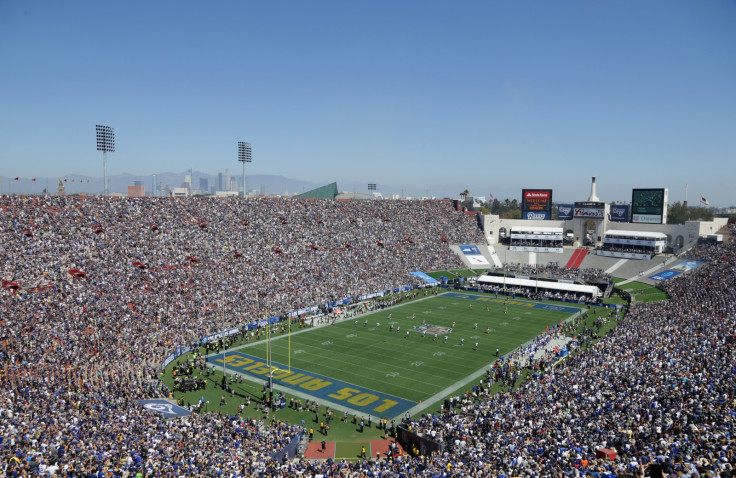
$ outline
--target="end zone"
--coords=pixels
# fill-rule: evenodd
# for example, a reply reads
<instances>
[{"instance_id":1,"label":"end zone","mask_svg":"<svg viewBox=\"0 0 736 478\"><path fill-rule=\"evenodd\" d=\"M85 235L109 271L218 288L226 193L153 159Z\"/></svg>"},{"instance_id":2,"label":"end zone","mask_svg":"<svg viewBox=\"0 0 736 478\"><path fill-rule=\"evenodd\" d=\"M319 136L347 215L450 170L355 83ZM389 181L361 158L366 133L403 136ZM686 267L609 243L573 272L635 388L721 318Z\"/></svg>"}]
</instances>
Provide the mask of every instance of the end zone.
<instances>
[{"instance_id":1,"label":"end zone","mask_svg":"<svg viewBox=\"0 0 736 478\"><path fill-rule=\"evenodd\" d=\"M228 352L226 356L219 354L209 356L209 361L220 365L224 363L227 369L239 373L265 379L271 375L273 382L286 389L308 394L325 401L331 402L342 408L353 410L369 415L391 417L398 416L418 403L401 398L295 368L290 369L283 364L273 362L270 367L258 357L247 355L240 352Z\"/></svg>"}]
</instances>

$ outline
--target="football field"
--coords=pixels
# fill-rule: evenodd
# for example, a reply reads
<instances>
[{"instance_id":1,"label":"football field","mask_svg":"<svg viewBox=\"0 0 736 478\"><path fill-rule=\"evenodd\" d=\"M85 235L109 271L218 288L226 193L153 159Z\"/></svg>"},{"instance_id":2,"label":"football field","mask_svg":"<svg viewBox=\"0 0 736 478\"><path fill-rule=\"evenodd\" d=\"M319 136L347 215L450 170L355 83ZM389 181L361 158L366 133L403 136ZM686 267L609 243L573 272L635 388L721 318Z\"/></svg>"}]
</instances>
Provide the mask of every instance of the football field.
<instances>
[{"instance_id":1,"label":"football field","mask_svg":"<svg viewBox=\"0 0 736 478\"><path fill-rule=\"evenodd\" d=\"M271 370L275 388L286 391L289 395L307 399L315 399L338 410L345 410L352 414L396 418L408 411L412 413L445 398L449 394L464 386L475 384L496 358L496 348L503 356L542 333L545 329L579 312L579 307L509 299L494 296L454 292L444 293L328 324L272 336L270 341L271 369L267 365L268 344L265 339L228 350L226 354L210 356L209 361L219 367L225 362L229 373L236 372L264 384Z\"/></svg>"}]
</instances>

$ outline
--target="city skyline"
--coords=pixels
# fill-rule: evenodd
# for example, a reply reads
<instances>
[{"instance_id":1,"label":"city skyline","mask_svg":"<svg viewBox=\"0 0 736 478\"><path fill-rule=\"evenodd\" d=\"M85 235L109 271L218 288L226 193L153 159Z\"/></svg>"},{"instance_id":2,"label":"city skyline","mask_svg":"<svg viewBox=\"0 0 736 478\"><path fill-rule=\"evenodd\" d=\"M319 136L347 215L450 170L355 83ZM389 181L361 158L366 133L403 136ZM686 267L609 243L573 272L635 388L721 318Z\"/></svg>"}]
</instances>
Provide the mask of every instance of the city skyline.
<instances>
[{"instance_id":1,"label":"city skyline","mask_svg":"<svg viewBox=\"0 0 736 478\"><path fill-rule=\"evenodd\" d=\"M165 172L148 175L138 175L124 173L110 177L112 184L110 194L123 196L128 186L143 186L146 196L169 196L175 188L183 188L188 184L188 194L205 195L213 195L217 192L242 192L242 175L231 175L230 188L220 188L224 183L225 171L212 174L194 170L186 170L180 173ZM61 181L65 189L65 194L77 194L98 195L102 193L102 178L74 174L59 178L37 177L39 178L6 177L0 176L0 194L42 194L45 188L52 196L57 190L55 181ZM280 176L257 174L249 177L253 182L249 182L248 195L285 196L294 196L329 184L336 181L325 181L316 183ZM355 193L369 195L377 192L379 198L392 199L464 199L462 191L446 195L438 195L429 190L397 189L374 183L354 182L337 183L339 193ZM521 205L523 200L521 188L516 195L502 196L495 195L492 191L468 190L468 197L483 203L492 199L516 201ZM590 189L582 196L571 196L569 191L552 191L552 203L558 205L589 201ZM704 207L722 211L735 208L733 206L718 206L704 201L705 195L690 191L688 195L688 203L690 207ZM598 200L610 204L631 204L633 187L628 193L629 197L614 197L604 192ZM680 198L672 199L670 190L667 204L684 203ZM375 187L371 191L371 183Z\"/></svg>"},{"instance_id":2,"label":"city skyline","mask_svg":"<svg viewBox=\"0 0 736 478\"><path fill-rule=\"evenodd\" d=\"M732 185L736 179L736 89L736 4L727 1L611 3L533 1L527 4L472 1L453 5L440 2L303 3L288 1L276 4L240 3L209 5L191 2L62 5L48 0L33 3L7 2L0 3L0 104L0 177L102 177L102 154L95 149L95 124L108 125L115 129L116 151L107 154L108 175L127 173L143 177L192 168L214 174L227 168L239 178L238 141L252 142L253 157L246 174L283 176L316 184L373 182L415 196L455 197L466 188L475 196L518 197L523 188L553 189L557 203L588 197L590 176L597 174L602 201L626 200L633 188L669 188L669 202L683 201L686 184L691 205L704 196L716 207L736 205Z\"/></svg>"}]
</instances>

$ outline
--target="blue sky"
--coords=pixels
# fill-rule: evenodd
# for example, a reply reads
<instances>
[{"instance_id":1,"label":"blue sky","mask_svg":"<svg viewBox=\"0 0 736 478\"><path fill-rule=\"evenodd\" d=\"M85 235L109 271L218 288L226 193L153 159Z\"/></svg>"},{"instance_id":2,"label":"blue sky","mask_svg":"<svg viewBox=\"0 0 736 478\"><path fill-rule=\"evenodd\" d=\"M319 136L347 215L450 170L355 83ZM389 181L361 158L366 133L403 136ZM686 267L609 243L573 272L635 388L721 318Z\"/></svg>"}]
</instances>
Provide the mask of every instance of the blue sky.
<instances>
[{"instance_id":1,"label":"blue sky","mask_svg":"<svg viewBox=\"0 0 736 478\"><path fill-rule=\"evenodd\" d=\"M668 187L670 202L683 200L686 182L692 204L702 192L714 206L736 205L736 1L519 1L507 2L363 1L72 2L0 0L0 176L57 177L73 173L102 177L102 158L95 146L95 123L115 127L117 151L108 155L108 174L182 172L190 167L213 175L226 168L238 173L237 141L250 141L254 149L248 174L273 174L315 182L376 182L417 195L454 196L467 187L472 195L520 198L522 188L552 188L557 202L587 199L591 175L598 175L598 195L603 201L630 200L632 187Z\"/></svg>"}]
</instances>

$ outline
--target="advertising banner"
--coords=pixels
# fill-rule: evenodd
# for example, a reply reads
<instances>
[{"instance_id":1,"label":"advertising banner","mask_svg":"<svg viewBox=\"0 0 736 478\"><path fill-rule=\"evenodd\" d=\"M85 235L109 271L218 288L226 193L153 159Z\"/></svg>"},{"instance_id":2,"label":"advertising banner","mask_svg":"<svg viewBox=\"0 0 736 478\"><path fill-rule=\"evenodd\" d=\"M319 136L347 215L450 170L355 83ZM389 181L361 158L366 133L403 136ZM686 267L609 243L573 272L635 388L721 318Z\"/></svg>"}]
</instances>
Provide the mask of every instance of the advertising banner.
<instances>
[{"instance_id":1,"label":"advertising banner","mask_svg":"<svg viewBox=\"0 0 736 478\"><path fill-rule=\"evenodd\" d=\"M428 283L435 283L439 282L438 280L433 278L425 273L421 271L413 271L415 272L411 272L411 274L423 280Z\"/></svg>"},{"instance_id":2,"label":"advertising banner","mask_svg":"<svg viewBox=\"0 0 736 478\"><path fill-rule=\"evenodd\" d=\"M223 332L221 332L210 335L203 338L200 340L204 343L207 343L219 340L225 337L228 337L236 334L240 332L240 327L236 327Z\"/></svg>"},{"instance_id":3,"label":"advertising banner","mask_svg":"<svg viewBox=\"0 0 736 478\"><path fill-rule=\"evenodd\" d=\"M551 220L551 213L546 211L538 212L527 211L522 214L522 219L531 220Z\"/></svg>"},{"instance_id":4,"label":"advertising banner","mask_svg":"<svg viewBox=\"0 0 736 478\"><path fill-rule=\"evenodd\" d=\"M461 251L463 254L468 255L481 255L481 253L477 245L460 245L459 247Z\"/></svg>"},{"instance_id":5,"label":"advertising banner","mask_svg":"<svg viewBox=\"0 0 736 478\"><path fill-rule=\"evenodd\" d=\"M480 255L466 255L466 257L471 264L474 265L490 265L490 264L484 256Z\"/></svg>"},{"instance_id":6,"label":"advertising banner","mask_svg":"<svg viewBox=\"0 0 736 478\"><path fill-rule=\"evenodd\" d=\"M610 220L613 222L629 222L630 214L630 205L610 205Z\"/></svg>"},{"instance_id":7,"label":"advertising banner","mask_svg":"<svg viewBox=\"0 0 736 478\"><path fill-rule=\"evenodd\" d=\"M576 218L580 217L584 218L599 219L603 219L605 215L605 208L576 207L574 209L574 217Z\"/></svg>"},{"instance_id":8,"label":"advertising banner","mask_svg":"<svg viewBox=\"0 0 736 478\"><path fill-rule=\"evenodd\" d=\"M632 214L632 218L631 223L635 223L659 224L662 223L662 216L660 215L636 214Z\"/></svg>"},{"instance_id":9,"label":"advertising banner","mask_svg":"<svg viewBox=\"0 0 736 478\"><path fill-rule=\"evenodd\" d=\"M680 274L682 273L678 271L668 270L664 271L652 276L649 276L649 280L650 279L658 281L662 281L675 277Z\"/></svg>"},{"instance_id":10,"label":"advertising banner","mask_svg":"<svg viewBox=\"0 0 736 478\"><path fill-rule=\"evenodd\" d=\"M573 218L574 204L559 204L558 207L558 220L572 220Z\"/></svg>"},{"instance_id":11,"label":"advertising banner","mask_svg":"<svg viewBox=\"0 0 736 478\"><path fill-rule=\"evenodd\" d=\"M599 202L589 202L575 202L574 207L573 214L575 218L580 218L603 219L605 216L605 203Z\"/></svg>"},{"instance_id":12,"label":"advertising banner","mask_svg":"<svg viewBox=\"0 0 736 478\"><path fill-rule=\"evenodd\" d=\"M703 261L691 260L686 261L682 262L671 268L675 270L687 272L696 268L703 263Z\"/></svg>"}]
</instances>

